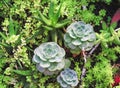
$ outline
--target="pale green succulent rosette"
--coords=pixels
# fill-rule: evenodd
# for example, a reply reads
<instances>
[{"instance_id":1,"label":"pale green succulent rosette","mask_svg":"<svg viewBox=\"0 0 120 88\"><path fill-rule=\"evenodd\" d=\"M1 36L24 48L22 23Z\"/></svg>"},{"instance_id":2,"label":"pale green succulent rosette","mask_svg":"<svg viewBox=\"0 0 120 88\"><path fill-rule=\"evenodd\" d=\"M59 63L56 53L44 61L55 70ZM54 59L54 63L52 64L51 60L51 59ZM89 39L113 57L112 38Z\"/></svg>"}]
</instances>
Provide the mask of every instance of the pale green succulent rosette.
<instances>
[{"instance_id":1,"label":"pale green succulent rosette","mask_svg":"<svg viewBox=\"0 0 120 88\"><path fill-rule=\"evenodd\" d=\"M36 66L39 71L44 73L46 75L51 75L57 72L65 67L65 63L68 61L65 59L64 60L65 53L64 49L60 47L57 43L53 42L46 42L48 43L44 43L42 44L34 50L34 53L33 60L36 64L37 62Z\"/></svg>"},{"instance_id":2,"label":"pale green succulent rosette","mask_svg":"<svg viewBox=\"0 0 120 88\"><path fill-rule=\"evenodd\" d=\"M83 47L85 51L89 51L93 46L96 39L96 36L92 26L89 24L85 24L84 22L80 21L72 23L70 26L68 26L65 36L64 34L64 39L65 45L68 49L69 48L72 53L79 54L80 52L81 49L82 51Z\"/></svg>"},{"instance_id":3,"label":"pale green succulent rosette","mask_svg":"<svg viewBox=\"0 0 120 88\"><path fill-rule=\"evenodd\" d=\"M60 84L62 88L72 88L76 86L77 86L78 82L78 80L77 75L75 71L68 68L69 69L66 69L60 73L60 74L57 78L57 80Z\"/></svg>"}]
</instances>

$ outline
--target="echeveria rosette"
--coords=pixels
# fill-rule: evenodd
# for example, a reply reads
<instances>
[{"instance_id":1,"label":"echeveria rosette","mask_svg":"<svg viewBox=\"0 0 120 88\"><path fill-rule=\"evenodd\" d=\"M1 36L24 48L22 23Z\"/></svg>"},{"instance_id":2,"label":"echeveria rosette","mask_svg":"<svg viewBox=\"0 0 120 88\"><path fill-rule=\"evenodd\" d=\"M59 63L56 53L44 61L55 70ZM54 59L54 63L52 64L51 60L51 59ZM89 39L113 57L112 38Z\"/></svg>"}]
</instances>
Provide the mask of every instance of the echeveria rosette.
<instances>
[{"instance_id":1,"label":"echeveria rosette","mask_svg":"<svg viewBox=\"0 0 120 88\"><path fill-rule=\"evenodd\" d=\"M85 51L89 51L93 46L96 39L96 36L92 26L89 24L85 24L84 22L80 21L72 23L70 26L68 26L65 36L64 34L64 38L65 46L70 49L70 51L74 54L79 54L80 52L81 49L82 51L83 47Z\"/></svg>"},{"instance_id":2,"label":"echeveria rosette","mask_svg":"<svg viewBox=\"0 0 120 88\"><path fill-rule=\"evenodd\" d=\"M57 80L60 84L62 88L72 88L76 86L77 86L78 82L78 80L77 75L75 71L68 68L66 69L60 73L60 74L57 78Z\"/></svg>"},{"instance_id":3,"label":"echeveria rosette","mask_svg":"<svg viewBox=\"0 0 120 88\"><path fill-rule=\"evenodd\" d=\"M64 59L65 53L64 49L60 47L57 43L53 42L46 42L48 43L43 43L38 47L34 50L34 53L33 60L36 64L37 69L41 72L42 72L46 75L51 75L57 72L65 67L66 60Z\"/></svg>"}]
</instances>

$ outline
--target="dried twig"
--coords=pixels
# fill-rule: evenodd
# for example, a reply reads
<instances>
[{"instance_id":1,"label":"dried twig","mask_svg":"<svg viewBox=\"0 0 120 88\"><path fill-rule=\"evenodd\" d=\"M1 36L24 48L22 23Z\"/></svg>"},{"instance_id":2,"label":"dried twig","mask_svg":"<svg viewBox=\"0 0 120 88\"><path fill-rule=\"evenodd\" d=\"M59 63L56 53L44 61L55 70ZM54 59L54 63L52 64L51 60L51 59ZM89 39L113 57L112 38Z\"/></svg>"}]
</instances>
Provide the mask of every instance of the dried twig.
<instances>
[{"instance_id":1,"label":"dried twig","mask_svg":"<svg viewBox=\"0 0 120 88\"><path fill-rule=\"evenodd\" d=\"M120 29L120 28L116 28L118 29L115 29L115 31L119 31Z\"/></svg>"},{"instance_id":2,"label":"dried twig","mask_svg":"<svg viewBox=\"0 0 120 88\"><path fill-rule=\"evenodd\" d=\"M80 85L79 86L81 86L82 80L84 77L86 73L86 70L85 65L87 61L87 58L91 56L92 54L96 49L99 45L100 43L97 44L97 45L93 47L93 48L89 53L87 56L85 53L84 47L82 50L82 53L84 61L84 66L83 66L81 75L80 80ZM81 88L82 87L80 87L80 88Z\"/></svg>"},{"instance_id":3,"label":"dried twig","mask_svg":"<svg viewBox=\"0 0 120 88\"><path fill-rule=\"evenodd\" d=\"M82 80L85 75L86 70L85 65L87 61L87 56L86 56L84 48L83 47L82 51L84 62L84 67L83 65L81 76L80 80L82 83Z\"/></svg>"},{"instance_id":4,"label":"dried twig","mask_svg":"<svg viewBox=\"0 0 120 88\"><path fill-rule=\"evenodd\" d=\"M97 45L95 45L89 53L87 57L89 57L91 54L92 56L92 54L97 48L100 44L99 42Z\"/></svg>"}]
</instances>

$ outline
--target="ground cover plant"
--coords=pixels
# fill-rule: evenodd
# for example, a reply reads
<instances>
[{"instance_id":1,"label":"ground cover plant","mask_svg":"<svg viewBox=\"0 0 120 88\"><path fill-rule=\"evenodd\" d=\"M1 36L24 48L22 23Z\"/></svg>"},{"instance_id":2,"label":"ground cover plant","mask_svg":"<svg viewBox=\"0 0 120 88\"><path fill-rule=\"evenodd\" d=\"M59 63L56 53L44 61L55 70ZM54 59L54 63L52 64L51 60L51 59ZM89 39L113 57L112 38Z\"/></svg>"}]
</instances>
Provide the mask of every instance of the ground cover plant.
<instances>
[{"instance_id":1,"label":"ground cover plant","mask_svg":"<svg viewBox=\"0 0 120 88\"><path fill-rule=\"evenodd\" d=\"M1 0L0 3L0 88L119 88L120 86L120 39L119 12L120 0L22 0ZM117 15L114 14L118 8ZM114 4L116 7L115 9Z\"/></svg>"}]
</instances>

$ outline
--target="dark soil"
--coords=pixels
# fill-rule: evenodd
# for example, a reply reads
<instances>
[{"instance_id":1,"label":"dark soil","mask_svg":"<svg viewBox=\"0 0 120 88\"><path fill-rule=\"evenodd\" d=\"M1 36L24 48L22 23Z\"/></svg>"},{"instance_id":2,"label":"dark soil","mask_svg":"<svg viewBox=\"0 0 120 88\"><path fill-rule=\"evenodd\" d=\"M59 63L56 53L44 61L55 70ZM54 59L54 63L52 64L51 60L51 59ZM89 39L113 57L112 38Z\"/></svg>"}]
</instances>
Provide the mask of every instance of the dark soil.
<instances>
[{"instance_id":1,"label":"dark soil","mask_svg":"<svg viewBox=\"0 0 120 88\"><path fill-rule=\"evenodd\" d=\"M99 10L104 9L105 9L107 13L106 14L105 20L108 16L113 17L114 14L119 7L120 9L120 2L117 0L113 0L111 4L109 5L106 4L102 2L96 3L94 4L96 4L96 8L95 13L98 13Z\"/></svg>"}]
</instances>

